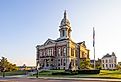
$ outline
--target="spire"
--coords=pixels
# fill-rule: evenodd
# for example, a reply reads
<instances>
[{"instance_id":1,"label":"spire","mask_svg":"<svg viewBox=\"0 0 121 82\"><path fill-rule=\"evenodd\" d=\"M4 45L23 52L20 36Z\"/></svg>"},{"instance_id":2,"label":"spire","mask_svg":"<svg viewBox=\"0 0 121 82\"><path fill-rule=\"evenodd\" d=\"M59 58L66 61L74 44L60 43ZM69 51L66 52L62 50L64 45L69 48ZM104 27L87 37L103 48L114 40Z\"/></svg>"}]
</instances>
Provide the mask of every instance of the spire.
<instances>
[{"instance_id":1,"label":"spire","mask_svg":"<svg viewBox=\"0 0 121 82\"><path fill-rule=\"evenodd\" d=\"M66 20L66 9L64 12L64 17Z\"/></svg>"}]
</instances>

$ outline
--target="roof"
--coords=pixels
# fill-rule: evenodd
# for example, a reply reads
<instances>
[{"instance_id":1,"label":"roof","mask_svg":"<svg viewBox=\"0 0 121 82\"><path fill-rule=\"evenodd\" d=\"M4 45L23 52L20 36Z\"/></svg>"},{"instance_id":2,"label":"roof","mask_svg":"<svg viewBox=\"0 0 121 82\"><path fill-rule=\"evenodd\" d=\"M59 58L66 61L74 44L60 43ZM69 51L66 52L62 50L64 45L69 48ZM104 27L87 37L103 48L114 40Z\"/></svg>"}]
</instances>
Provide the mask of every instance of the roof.
<instances>
[{"instance_id":1,"label":"roof","mask_svg":"<svg viewBox=\"0 0 121 82\"><path fill-rule=\"evenodd\" d=\"M112 55L111 55L108 53L101 58L113 57L112 56L116 56L114 52L113 51Z\"/></svg>"},{"instance_id":2,"label":"roof","mask_svg":"<svg viewBox=\"0 0 121 82\"><path fill-rule=\"evenodd\" d=\"M102 57L103 58L111 57L111 55L107 54Z\"/></svg>"}]
</instances>

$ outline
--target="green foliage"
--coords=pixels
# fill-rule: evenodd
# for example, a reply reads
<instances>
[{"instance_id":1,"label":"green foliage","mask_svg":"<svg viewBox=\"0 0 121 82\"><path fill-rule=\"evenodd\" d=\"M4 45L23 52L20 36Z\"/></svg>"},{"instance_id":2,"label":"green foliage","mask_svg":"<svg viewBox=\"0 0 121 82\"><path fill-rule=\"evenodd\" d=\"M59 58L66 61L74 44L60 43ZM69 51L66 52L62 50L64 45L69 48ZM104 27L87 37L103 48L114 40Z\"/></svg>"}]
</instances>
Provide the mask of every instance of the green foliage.
<instances>
[{"instance_id":1,"label":"green foliage","mask_svg":"<svg viewBox=\"0 0 121 82\"><path fill-rule=\"evenodd\" d=\"M1 72L6 71L6 72L11 71L17 70L16 64L13 64L8 61L7 58L3 57L0 59L0 70Z\"/></svg>"},{"instance_id":2,"label":"green foliage","mask_svg":"<svg viewBox=\"0 0 121 82\"><path fill-rule=\"evenodd\" d=\"M9 76L18 75L23 75L27 74L27 71L23 70L17 70L17 71L5 72L5 76ZM4 73L0 72L0 76L2 76L2 74Z\"/></svg>"},{"instance_id":3,"label":"green foliage","mask_svg":"<svg viewBox=\"0 0 121 82\"><path fill-rule=\"evenodd\" d=\"M121 70L121 65L117 65L116 69L117 68L119 70Z\"/></svg>"},{"instance_id":4,"label":"green foliage","mask_svg":"<svg viewBox=\"0 0 121 82\"><path fill-rule=\"evenodd\" d=\"M85 61L81 61L80 64L80 68L83 69L91 69L90 64L90 60L89 59L85 59Z\"/></svg>"},{"instance_id":5,"label":"green foliage","mask_svg":"<svg viewBox=\"0 0 121 82\"><path fill-rule=\"evenodd\" d=\"M60 72L64 72L64 70L44 70L40 72L39 71L39 76L52 76L52 73ZM36 74L32 75L35 76L36 76Z\"/></svg>"}]
</instances>

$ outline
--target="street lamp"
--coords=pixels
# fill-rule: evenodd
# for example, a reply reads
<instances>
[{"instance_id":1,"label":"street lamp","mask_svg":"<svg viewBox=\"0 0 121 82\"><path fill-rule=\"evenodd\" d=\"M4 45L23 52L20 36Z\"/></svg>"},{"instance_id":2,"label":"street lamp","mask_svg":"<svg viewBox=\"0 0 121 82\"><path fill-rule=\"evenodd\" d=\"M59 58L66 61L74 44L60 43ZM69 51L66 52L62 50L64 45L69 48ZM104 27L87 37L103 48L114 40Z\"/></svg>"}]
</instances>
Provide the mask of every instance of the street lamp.
<instances>
[{"instance_id":1,"label":"street lamp","mask_svg":"<svg viewBox=\"0 0 121 82\"><path fill-rule=\"evenodd\" d=\"M3 68L3 79L5 76L5 72L6 68L4 66Z\"/></svg>"},{"instance_id":2,"label":"street lamp","mask_svg":"<svg viewBox=\"0 0 121 82\"><path fill-rule=\"evenodd\" d=\"M36 72L37 70L36 77L37 78L38 78L39 72L39 60L37 59Z\"/></svg>"}]
</instances>

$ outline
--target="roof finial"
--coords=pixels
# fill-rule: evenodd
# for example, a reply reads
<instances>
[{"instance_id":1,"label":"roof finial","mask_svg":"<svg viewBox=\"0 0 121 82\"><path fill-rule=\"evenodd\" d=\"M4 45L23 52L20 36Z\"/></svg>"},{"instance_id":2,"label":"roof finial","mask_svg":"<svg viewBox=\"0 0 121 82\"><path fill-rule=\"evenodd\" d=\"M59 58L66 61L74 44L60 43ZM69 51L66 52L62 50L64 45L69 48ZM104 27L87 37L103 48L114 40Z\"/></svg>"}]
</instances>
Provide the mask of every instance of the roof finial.
<instances>
[{"instance_id":1,"label":"roof finial","mask_svg":"<svg viewBox=\"0 0 121 82\"><path fill-rule=\"evenodd\" d=\"M64 18L66 18L66 9L64 12Z\"/></svg>"}]
</instances>

